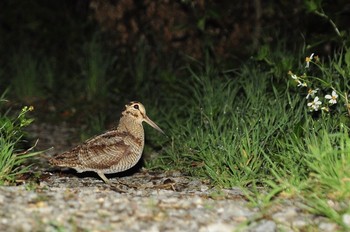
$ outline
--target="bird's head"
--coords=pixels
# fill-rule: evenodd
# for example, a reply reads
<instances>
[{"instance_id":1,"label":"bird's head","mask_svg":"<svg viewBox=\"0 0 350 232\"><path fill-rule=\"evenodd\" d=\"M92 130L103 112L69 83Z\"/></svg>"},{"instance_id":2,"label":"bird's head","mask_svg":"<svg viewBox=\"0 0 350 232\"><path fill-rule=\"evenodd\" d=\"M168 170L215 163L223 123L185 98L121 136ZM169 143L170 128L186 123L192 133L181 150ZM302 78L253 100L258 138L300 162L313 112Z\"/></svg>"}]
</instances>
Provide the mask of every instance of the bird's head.
<instances>
[{"instance_id":1,"label":"bird's head","mask_svg":"<svg viewBox=\"0 0 350 232\"><path fill-rule=\"evenodd\" d=\"M125 116L131 117L136 121L141 123L144 122L148 123L151 126L155 129L164 134L163 130L161 129L150 119L148 117L146 114L146 112L145 107L139 102L133 101L126 105L125 104L126 109L124 110L122 114Z\"/></svg>"}]
</instances>

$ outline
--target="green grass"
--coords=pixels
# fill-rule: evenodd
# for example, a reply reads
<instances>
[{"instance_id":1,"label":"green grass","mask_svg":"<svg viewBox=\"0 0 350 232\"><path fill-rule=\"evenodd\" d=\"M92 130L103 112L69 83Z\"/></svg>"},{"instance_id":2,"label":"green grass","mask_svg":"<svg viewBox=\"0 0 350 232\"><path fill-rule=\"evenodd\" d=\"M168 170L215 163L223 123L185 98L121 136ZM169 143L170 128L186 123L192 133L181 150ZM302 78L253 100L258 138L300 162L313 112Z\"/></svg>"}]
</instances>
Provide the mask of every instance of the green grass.
<instances>
[{"instance_id":1,"label":"green grass","mask_svg":"<svg viewBox=\"0 0 350 232\"><path fill-rule=\"evenodd\" d=\"M349 200L350 196L350 157L349 118L343 97L339 96L337 105L329 105L331 111L327 112L322 110L311 112L307 104L312 99L306 100L306 88L296 87L293 80L286 74L295 66L301 72L306 64L298 62L304 58L295 57L293 62L288 61L288 65L278 63L278 58L268 57L272 61L265 65L258 61L253 61L234 71L227 72L218 70L209 62L201 66L195 65L188 68L188 76L175 85L166 100L169 107L163 105L160 118L165 118L161 125L167 132L169 140L158 159L151 161L148 166L167 169L179 169L192 175L211 179L216 186L227 187L241 186L247 192L247 196L256 206L264 207L276 199L294 197L300 198L310 212L327 217L340 225L345 230L349 228L342 222L342 215L350 212ZM347 53L339 52L331 59L324 63L314 64L320 66L308 72L315 78L309 78L309 85L319 85L318 80L323 81L319 94L329 92L333 86L345 96L348 85L344 80L342 73L348 73L348 63L338 61L343 60ZM334 201L339 207L332 206L328 201ZM256 189L264 188L264 194ZM324 98L323 105L328 104ZM291 56L285 59L292 60Z\"/></svg>"},{"instance_id":2,"label":"green grass","mask_svg":"<svg viewBox=\"0 0 350 232\"><path fill-rule=\"evenodd\" d=\"M74 103L81 104L83 98L92 105L86 117L88 128L81 135L82 140L103 131L107 120L104 107L96 107L99 103L107 105L112 102L122 105L128 99L135 96L147 106L147 113L166 133L168 137L163 137L147 127L147 150L158 150L159 157L146 163L147 168L178 169L197 177L208 178L218 187L241 186L253 204L261 208L268 207L275 199L297 197L303 201L306 209L315 214L327 217L347 229L342 220L343 214L349 214L350 208L347 201L350 197L349 172L350 151L348 133L350 122L348 112L348 97L350 65L350 52L345 49L334 53L332 57L320 57L319 62L315 59L310 62L310 68L306 69L304 59L311 54L301 54L284 49L285 45L281 43L274 49L267 45L262 47L257 55L240 66L236 66L230 70L223 70L208 58L204 63L188 61L185 68L176 71L172 65L148 68L147 47L140 50L128 71L116 65L112 55L106 52L98 40L93 39L85 44L84 56L76 63L72 82L66 83L63 92L72 89L77 93L72 97L79 99ZM49 59L40 66L36 60L26 57L22 64L24 68L14 79L13 87L20 98L26 98L44 89L53 90L59 75L67 75L63 73L56 74L55 59ZM8 170L12 170L13 176L6 179L13 181L22 163L29 155L18 156L14 155L17 141L2 140L2 167L9 163L11 168L3 168L6 172L5 176L9 176ZM308 88L319 89L317 94L330 111L311 112L307 105L312 99L306 99ZM324 95L329 94L334 90L339 94L338 102L334 105L328 103ZM299 80L306 83L308 87L299 87L297 82L288 75L288 71L293 71ZM122 95L124 81L130 91ZM38 70L45 70L46 76L38 76ZM112 89L116 94L116 99L110 100ZM117 69L118 78L110 76ZM135 75L132 81L128 80L130 74ZM113 118L118 118L113 111ZM2 131L9 130L3 126ZM7 127L13 125L6 122ZM336 207L328 202L334 202ZM23 158L16 161L12 159Z\"/></svg>"},{"instance_id":3,"label":"green grass","mask_svg":"<svg viewBox=\"0 0 350 232\"><path fill-rule=\"evenodd\" d=\"M181 70L181 78L175 75L171 66L168 70L159 68L146 71L147 63L145 51L141 50L134 62L135 85L127 96L118 96L119 101L135 96L146 105L148 114L166 133L168 137L163 137L147 127L147 150L158 150L159 157L146 163L148 168L177 169L196 177L210 179L215 186L227 188L238 186L242 187L251 203L260 208L264 209L280 199L289 198L298 198L310 213L327 217L345 230L349 229L343 221L344 215L350 214L350 154L348 94L349 84L347 80L350 72L350 53L345 49L336 53L330 58L321 57L321 61L312 60L309 70L305 68L304 58L310 54L294 55L289 51L285 51L282 44L275 50L268 47L262 48L258 55L239 67L231 70L222 70L207 59L204 64L189 62L186 68ZM80 68L82 80L79 85L74 87L91 103L102 102L106 104L112 89L119 88L111 83L128 83L125 73L120 74L120 80L109 80L108 76L113 69L114 61L104 63L110 56L105 55L101 47L95 40L86 44L86 57L81 64ZM0 183L11 182L20 174L29 169L21 164L35 153L18 154L16 144L19 140L12 140L1 138ZM88 123L87 130L82 133L82 140L103 131L107 116L101 111L87 116ZM36 83L35 59L34 64L26 66L26 73L19 73L14 85L20 93L23 86L28 88L22 97L32 95L40 86L28 84L18 76L32 76L33 82ZM308 88L317 89L323 105L329 107L329 112L321 110L311 112L307 105L312 99L306 99ZM54 61L49 61L44 65L47 82L47 88L52 89L55 84ZM340 94L335 105L330 104L324 96L333 90ZM308 87L301 87L287 74L291 69L301 81L306 82ZM8 121L1 126L1 131L11 131L12 122Z\"/></svg>"},{"instance_id":4,"label":"green grass","mask_svg":"<svg viewBox=\"0 0 350 232\"><path fill-rule=\"evenodd\" d=\"M287 134L296 130L304 115L304 108L298 104L300 99L291 97L287 90L279 91L269 82L271 74L244 65L240 71L223 74L212 69L196 71L190 68L190 75L177 91L177 95L173 96L176 107L172 107L169 112L165 112L169 126L172 145L160 162L173 162L172 165L187 167L190 172L199 173L205 173L217 183L223 186L232 186L238 184L249 185L258 173L261 180L269 173L270 166L265 160L266 153L274 153L280 151L280 142ZM192 168L191 163L205 164L196 169ZM286 114L286 110L291 108L295 109L294 114Z\"/></svg>"},{"instance_id":5,"label":"green grass","mask_svg":"<svg viewBox=\"0 0 350 232\"><path fill-rule=\"evenodd\" d=\"M57 63L55 58L51 57L44 59L39 58L40 56L33 52L27 51L20 51L14 54L11 60L10 69L6 77L10 80L10 88L13 93L11 96L19 99L23 102L27 104L32 104L41 100L45 99L51 99L54 95L54 91L58 84L56 80L58 79L56 63Z\"/></svg>"},{"instance_id":6,"label":"green grass","mask_svg":"<svg viewBox=\"0 0 350 232\"><path fill-rule=\"evenodd\" d=\"M83 60L81 63L82 77L85 81L85 89L86 97L88 101L106 101L108 96L109 85L111 84L111 80L116 79L111 77L109 74L110 69L112 69L116 59L111 53L107 52L103 47L103 43L99 40L97 35L90 40L84 46L84 53Z\"/></svg>"},{"instance_id":7,"label":"green grass","mask_svg":"<svg viewBox=\"0 0 350 232\"><path fill-rule=\"evenodd\" d=\"M23 135L23 128L31 123L33 119L28 119L26 116L27 113L33 109L30 107L24 107L17 117L13 118L9 116L9 112L7 109L4 113L0 113L0 185L9 184L16 181L17 177L22 174L28 171L31 165L25 163L29 159L27 158L33 157L41 152L33 152L32 148L25 150L19 150L19 143L21 142ZM4 103L3 95L0 99L0 104Z\"/></svg>"},{"instance_id":8,"label":"green grass","mask_svg":"<svg viewBox=\"0 0 350 232\"><path fill-rule=\"evenodd\" d=\"M11 142L7 140L0 136L0 148L1 146L0 153L0 185L8 184L16 181L17 177L22 174L29 171L31 165L22 165L30 158L40 153L38 152L28 152L19 153L16 149L16 143L19 141Z\"/></svg>"},{"instance_id":9,"label":"green grass","mask_svg":"<svg viewBox=\"0 0 350 232\"><path fill-rule=\"evenodd\" d=\"M12 79L13 88L17 96L26 102L32 102L38 98L42 96L41 88L40 83L40 79L39 60L31 54L27 54L23 55L15 54L12 59L13 75L13 81Z\"/></svg>"},{"instance_id":10,"label":"green grass","mask_svg":"<svg viewBox=\"0 0 350 232\"><path fill-rule=\"evenodd\" d=\"M139 100L145 104L148 115L166 132L167 138L146 125L147 138L145 152L159 152L158 158L145 163L148 168L159 169L178 169L195 177L210 179L215 186L228 188L240 185L254 206L265 208L281 198L301 198L306 210L316 215L322 215L337 223L345 230L349 229L342 219L344 215L349 214L350 182L349 95L350 55L348 36L349 31L336 26L331 18L327 16L318 1L305 1L307 12L313 13L317 22L322 18L333 30L333 36L327 30L324 37L303 38L305 45L297 44L300 39L299 32L287 38L267 32L257 53L247 60L221 60L217 56L215 61L208 58L202 63L191 59L182 59L172 54L159 54L154 45L145 39L134 46L136 52L121 52L107 48L106 44L113 42L105 38L103 33L95 32L88 20L67 17L66 11L62 11L60 20L70 25L69 32L58 26L53 34L51 24L44 24L51 30L42 30L41 40L19 37L23 44L14 43L13 47L1 46L2 54L14 54L5 60L0 69L1 87L10 86L11 96L22 102L34 104L43 100L52 103L54 111L41 110L45 115L57 119L62 112L72 112L70 117L76 126L86 125L81 134L81 140L102 132L109 119L117 120L120 107L130 100ZM29 108L24 108L18 117L11 118L7 108L0 116L0 184L13 182L19 174L27 171L26 160L37 153L20 151L18 144L23 136L22 128L32 122L25 117ZM305 58L315 51L296 52L302 47L316 49L326 42L329 47L329 40L343 48L327 56L311 59L309 68L305 68ZM315 98L305 99L310 88L317 91L317 95L328 110L311 111L307 104ZM334 90L338 95L337 104L330 104L326 96ZM5 32L7 44L12 44L11 34ZM299 87L297 82L305 83L308 87ZM32 27L30 35L39 31ZM298 79L291 79L292 73ZM311 30L307 35L314 36Z\"/></svg>"}]
</instances>

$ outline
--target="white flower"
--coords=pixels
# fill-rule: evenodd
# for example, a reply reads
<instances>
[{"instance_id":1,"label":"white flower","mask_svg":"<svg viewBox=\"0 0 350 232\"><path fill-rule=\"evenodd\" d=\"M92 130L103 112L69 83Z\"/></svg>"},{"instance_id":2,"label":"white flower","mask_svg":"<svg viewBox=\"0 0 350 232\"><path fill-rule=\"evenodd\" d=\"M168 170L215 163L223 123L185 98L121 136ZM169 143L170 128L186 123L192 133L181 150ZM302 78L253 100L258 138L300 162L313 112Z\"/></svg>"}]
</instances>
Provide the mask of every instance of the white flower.
<instances>
[{"instance_id":1,"label":"white flower","mask_svg":"<svg viewBox=\"0 0 350 232\"><path fill-rule=\"evenodd\" d=\"M301 80L297 80L298 84L297 86L300 87L298 86L303 87L307 87L307 84L304 82L299 81Z\"/></svg>"},{"instance_id":2,"label":"white flower","mask_svg":"<svg viewBox=\"0 0 350 232\"><path fill-rule=\"evenodd\" d=\"M336 91L333 90L331 95L329 95L329 94L325 96L326 99L330 99L329 102L331 104L336 104L337 102L338 95L337 95Z\"/></svg>"},{"instance_id":3,"label":"white flower","mask_svg":"<svg viewBox=\"0 0 350 232\"><path fill-rule=\"evenodd\" d=\"M318 111L319 108L322 103L319 99L320 98L316 96L312 102L307 103L307 106L310 107L310 111Z\"/></svg>"},{"instance_id":4,"label":"white flower","mask_svg":"<svg viewBox=\"0 0 350 232\"><path fill-rule=\"evenodd\" d=\"M291 78L295 80L295 82L296 82L299 84L296 86L301 87L305 87L307 86L306 82L301 82L298 76L294 74L290 71L288 73L291 77Z\"/></svg>"},{"instance_id":5,"label":"white flower","mask_svg":"<svg viewBox=\"0 0 350 232\"><path fill-rule=\"evenodd\" d=\"M291 76L294 80L298 80L298 78L295 74L291 74Z\"/></svg>"},{"instance_id":6,"label":"white flower","mask_svg":"<svg viewBox=\"0 0 350 232\"><path fill-rule=\"evenodd\" d=\"M329 112L329 108L327 107L321 107L321 110L325 112Z\"/></svg>"},{"instance_id":7,"label":"white flower","mask_svg":"<svg viewBox=\"0 0 350 232\"><path fill-rule=\"evenodd\" d=\"M309 68L310 62L312 61L314 54L313 52L310 56L311 57L306 57L305 62L306 60L306 64L305 68Z\"/></svg>"},{"instance_id":8,"label":"white flower","mask_svg":"<svg viewBox=\"0 0 350 232\"><path fill-rule=\"evenodd\" d=\"M308 89L308 93L306 97L306 99L309 99L309 97L314 97L314 96L317 92L319 89L318 88L314 89L310 89L312 88Z\"/></svg>"}]
</instances>

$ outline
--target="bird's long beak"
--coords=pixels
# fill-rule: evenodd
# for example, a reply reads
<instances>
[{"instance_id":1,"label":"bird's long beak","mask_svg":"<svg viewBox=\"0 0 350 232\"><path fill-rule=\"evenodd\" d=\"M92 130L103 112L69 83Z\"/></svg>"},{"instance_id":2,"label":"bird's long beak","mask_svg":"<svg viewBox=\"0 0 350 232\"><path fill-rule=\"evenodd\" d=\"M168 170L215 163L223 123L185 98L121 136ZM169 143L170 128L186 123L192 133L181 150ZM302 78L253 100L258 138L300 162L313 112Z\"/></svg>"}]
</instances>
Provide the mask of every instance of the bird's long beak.
<instances>
[{"instance_id":1,"label":"bird's long beak","mask_svg":"<svg viewBox=\"0 0 350 232\"><path fill-rule=\"evenodd\" d=\"M154 128L155 129L164 134L165 134L163 130L155 123L145 115L144 117L144 121Z\"/></svg>"}]
</instances>

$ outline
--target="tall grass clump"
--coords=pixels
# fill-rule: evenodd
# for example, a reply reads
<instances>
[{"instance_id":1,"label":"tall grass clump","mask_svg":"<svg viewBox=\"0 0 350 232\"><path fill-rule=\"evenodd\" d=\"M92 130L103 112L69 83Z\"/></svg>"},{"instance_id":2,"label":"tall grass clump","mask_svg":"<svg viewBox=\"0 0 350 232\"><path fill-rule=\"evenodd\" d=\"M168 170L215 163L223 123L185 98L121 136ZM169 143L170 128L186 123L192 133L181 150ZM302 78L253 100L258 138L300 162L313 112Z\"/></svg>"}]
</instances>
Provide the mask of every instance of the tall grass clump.
<instances>
[{"instance_id":1,"label":"tall grass clump","mask_svg":"<svg viewBox=\"0 0 350 232\"><path fill-rule=\"evenodd\" d=\"M40 63L38 59L31 54L28 53L24 55L14 54L12 60L12 65L13 69L12 71L13 75L12 82L12 86L13 90L18 98L23 100L25 102L32 102L42 95L41 80L40 76L41 74L39 68Z\"/></svg>"},{"instance_id":2,"label":"tall grass clump","mask_svg":"<svg viewBox=\"0 0 350 232\"><path fill-rule=\"evenodd\" d=\"M302 155L301 160L307 168L307 175L304 179L303 186L292 186L298 188L307 203L308 208L311 212L325 216L336 222L348 231L349 223L345 223L343 218L350 216L350 206L348 202L350 198L349 179L350 179L349 166L350 159L349 138L350 113L349 109L349 85L348 78L350 74L350 51L347 49L342 49L334 53L332 57L326 58L317 56L317 54L312 54L305 59L306 63L303 74L299 75L290 72L291 82L297 83L296 89L300 95L304 96L307 101L304 106L308 111L309 116L307 121L308 125L302 138L304 143L294 143L293 147L301 150Z\"/></svg>"},{"instance_id":3,"label":"tall grass clump","mask_svg":"<svg viewBox=\"0 0 350 232\"><path fill-rule=\"evenodd\" d=\"M242 186L249 198L258 205L269 202L278 197L298 197L304 200L306 209L329 218L345 228L347 228L342 219L350 215L348 200L350 196L349 181L350 177L349 166L350 157L348 83L345 79L349 72L348 52L341 51L325 62L321 58L317 61L307 57L303 63L296 59L288 65L274 65L277 60L269 63L267 68L259 60L245 64L237 70L228 72L219 71L209 63L200 68L188 67L188 77L183 79L174 89L167 99L172 107L163 109L165 119L168 124L169 144L162 155L151 164L160 167L175 167L194 175L209 178L217 185L224 187ZM261 194L255 186L264 187L266 194ZM298 75L289 70L294 67L303 74ZM317 89L316 93L307 88Z\"/></svg>"},{"instance_id":4,"label":"tall grass clump","mask_svg":"<svg viewBox=\"0 0 350 232\"><path fill-rule=\"evenodd\" d=\"M84 49L84 57L81 63L82 77L83 75L85 86L85 91L86 97L88 101L94 101L98 102L102 100L106 100L108 96L109 86L114 78L112 78L110 71L112 69L116 59L113 55L102 46L104 44L95 35L91 40L85 44Z\"/></svg>"},{"instance_id":5,"label":"tall grass clump","mask_svg":"<svg viewBox=\"0 0 350 232\"><path fill-rule=\"evenodd\" d=\"M27 113L33 110L33 107L23 107L21 111L17 117L13 118L9 116L9 111L2 112L3 108L2 105L5 101L2 95L0 98L0 110L1 108L0 117L0 185L8 184L15 181L18 176L28 171L31 165L26 165L25 163L29 158L35 156L40 152L31 152L32 148L24 151L19 149L18 144L22 141L23 135L23 128L30 124L33 120L27 118Z\"/></svg>"},{"instance_id":6,"label":"tall grass clump","mask_svg":"<svg viewBox=\"0 0 350 232\"><path fill-rule=\"evenodd\" d=\"M11 60L11 71L7 75L11 77L11 89L14 97L28 104L30 104L41 99L46 98L52 97L54 94L55 88L57 88L55 79L57 74L56 64L56 60L53 58L39 59L37 55L35 55L31 52L26 52L24 55L14 54Z\"/></svg>"},{"instance_id":7,"label":"tall grass clump","mask_svg":"<svg viewBox=\"0 0 350 232\"><path fill-rule=\"evenodd\" d=\"M271 166L266 157L273 156L284 148L281 141L291 136L294 131L297 131L304 115L304 109L299 105L300 97L291 97L287 89L281 90L276 89L271 80L270 74L262 71L257 67L244 66L239 71L224 73L217 70L208 63L203 69L197 69L189 68L189 77L173 92L177 92L171 99L174 103L171 112L167 112L171 136L171 144L165 155L161 159L161 166L169 162L190 172L209 177L217 184L227 187L237 185L247 186L253 182L262 183L264 179L269 178L271 171Z\"/></svg>"}]
</instances>

